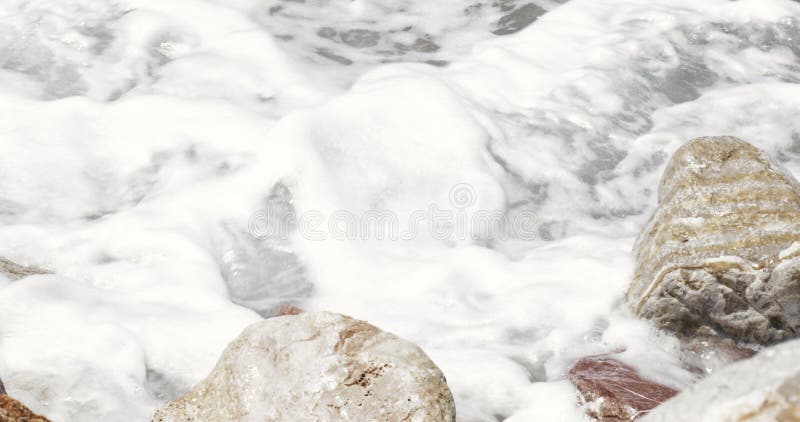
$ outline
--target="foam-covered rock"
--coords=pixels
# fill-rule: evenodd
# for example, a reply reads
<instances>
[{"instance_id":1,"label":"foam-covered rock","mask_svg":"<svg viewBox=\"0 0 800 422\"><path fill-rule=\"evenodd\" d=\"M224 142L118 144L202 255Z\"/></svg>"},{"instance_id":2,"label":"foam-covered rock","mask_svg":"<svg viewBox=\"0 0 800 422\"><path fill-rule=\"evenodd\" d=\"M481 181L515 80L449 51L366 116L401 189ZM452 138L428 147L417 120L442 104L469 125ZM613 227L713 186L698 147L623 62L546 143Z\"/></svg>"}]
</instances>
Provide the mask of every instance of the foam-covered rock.
<instances>
[{"instance_id":1,"label":"foam-covered rock","mask_svg":"<svg viewBox=\"0 0 800 422\"><path fill-rule=\"evenodd\" d=\"M663 402L677 394L675 389L641 377L636 369L608 355L597 355L583 358L576 363L570 371L569 377L580 393L588 414L601 421L628 421L633 420L643 415Z\"/></svg>"},{"instance_id":2,"label":"foam-covered rock","mask_svg":"<svg viewBox=\"0 0 800 422\"><path fill-rule=\"evenodd\" d=\"M655 321L658 326L686 338L725 337L747 344L768 344L794 337L800 328L800 205L800 192L797 181L785 170L752 145L733 137L707 137L695 139L678 149L665 170L659 190L659 206L635 244L637 270L627 296L635 314Z\"/></svg>"},{"instance_id":3,"label":"foam-covered rock","mask_svg":"<svg viewBox=\"0 0 800 422\"><path fill-rule=\"evenodd\" d=\"M0 272L10 279L15 280L32 275L47 274L49 273L49 271L36 267L21 265L6 258L0 257Z\"/></svg>"},{"instance_id":4,"label":"foam-covered rock","mask_svg":"<svg viewBox=\"0 0 800 422\"><path fill-rule=\"evenodd\" d=\"M751 358L737 362L713 374L685 390L674 398L666 402L651 412L642 422L652 422L690 420L698 422L791 422L800 420L800 339L768 348Z\"/></svg>"},{"instance_id":5,"label":"foam-covered rock","mask_svg":"<svg viewBox=\"0 0 800 422\"><path fill-rule=\"evenodd\" d=\"M279 314L281 307L298 305L310 295L314 287L306 275L306 269L294 251L289 239L296 229L294 198L291 189L284 183L278 181L264 201L264 208L252 216L246 231L229 222L225 222L215 234L215 243L218 250L220 269L232 301L255 311L266 318Z\"/></svg>"},{"instance_id":6,"label":"foam-covered rock","mask_svg":"<svg viewBox=\"0 0 800 422\"><path fill-rule=\"evenodd\" d=\"M419 347L365 322L341 315L323 312L275 317L252 325L230 344L209 376L185 395L157 410L153 422L202 421L298 421L302 420L381 421L455 421L454 401L442 373Z\"/></svg>"}]
</instances>

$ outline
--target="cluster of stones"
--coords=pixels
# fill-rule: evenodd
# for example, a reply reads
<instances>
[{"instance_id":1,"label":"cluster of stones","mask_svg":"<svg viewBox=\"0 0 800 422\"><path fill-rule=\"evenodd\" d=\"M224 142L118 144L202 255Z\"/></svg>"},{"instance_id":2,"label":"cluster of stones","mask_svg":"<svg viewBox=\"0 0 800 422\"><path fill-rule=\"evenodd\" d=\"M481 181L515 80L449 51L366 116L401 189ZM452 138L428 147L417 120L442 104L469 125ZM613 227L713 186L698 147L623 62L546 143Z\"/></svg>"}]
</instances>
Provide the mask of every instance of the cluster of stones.
<instances>
[{"instance_id":1,"label":"cluster of stones","mask_svg":"<svg viewBox=\"0 0 800 422\"><path fill-rule=\"evenodd\" d=\"M785 170L752 145L731 137L708 137L693 140L679 149L667 166L658 191L658 207L635 243L636 273L626 296L632 312L682 340L686 356L706 354L710 349L734 362L682 393L641 376L635 368L608 354L580 359L568 374L591 417L601 421L671 421L675 420L800 422L800 340L767 347L796 337L800 327L800 184ZM294 421L298 420L385 421L455 421L455 403L441 371L419 347L363 321L330 312L305 313L290 304L275 308L274 316L250 326L227 347L213 371L187 394L158 408L152 422L205 421ZM0 381L0 421L48 421L8 396ZM0 272L11 280L47 272L0 258Z\"/></svg>"},{"instance_id":2,"label":"cluster of stones","mask_svg":"<svg viewBox=\"0 0 800 422\"><path fill-rule=\"evenodd\" d=\"M656 327L681 339L687 366L691 369L704 365L695 358L713 353L726 363L750 357L764 347L796 337L800 326L800 185L787 171L754 146L733 137L706 137L693 140L677 150L665 170L658 192L658 207L635 243L636 273L626 296L634 315L652 321ZM725 368L663 405L658 405L678 393L670 388L641 378L635 369L609 357L584 359L577 363L570 374L591 416L602 421L632 420L647 415L643 420L664 421L691 419L701 421L800 421L800 340L779 346L778 352L768 348L752 358ZM756 382L761 384L758 397L752 396Z\"/></svg>"}]
</instances>

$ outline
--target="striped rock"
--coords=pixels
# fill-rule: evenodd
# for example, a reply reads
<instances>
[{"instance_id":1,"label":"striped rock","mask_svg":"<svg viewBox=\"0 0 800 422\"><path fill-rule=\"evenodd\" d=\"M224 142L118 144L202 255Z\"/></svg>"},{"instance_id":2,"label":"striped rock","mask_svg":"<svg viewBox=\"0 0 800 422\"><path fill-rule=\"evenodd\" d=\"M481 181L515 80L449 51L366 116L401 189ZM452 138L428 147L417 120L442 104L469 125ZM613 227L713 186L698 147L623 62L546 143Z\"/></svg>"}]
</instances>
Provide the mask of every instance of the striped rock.
<instances>
[{"instance_id":1,"label":"striped rock","mask_svg":"<svg viewBox=\"0 0 800 422\"><path fill-rule=\"evenodd\" d=\"M633 246L637 262L635 277L627 294L629 303L636 314L654 321L659 327L688 338L709 337L727 337L741 344L768 344L794 337L800 327L800 186L789 173L752 145L732 137L706 137L693 140L677 150L665 171L659 189L659 206Z\"/></svg>"}]
</instances>

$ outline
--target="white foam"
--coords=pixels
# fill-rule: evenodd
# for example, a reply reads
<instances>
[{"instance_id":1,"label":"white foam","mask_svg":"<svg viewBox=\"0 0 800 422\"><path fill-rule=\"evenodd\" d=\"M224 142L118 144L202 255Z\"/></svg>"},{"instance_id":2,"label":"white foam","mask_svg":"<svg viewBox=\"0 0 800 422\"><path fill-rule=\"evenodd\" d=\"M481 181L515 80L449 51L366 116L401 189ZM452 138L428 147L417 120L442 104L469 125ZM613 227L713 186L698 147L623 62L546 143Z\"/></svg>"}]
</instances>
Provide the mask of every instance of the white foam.
<instances>
[{"instance_id":1,"label":"white foam","mask_svg":"<svg viewBox=\"0 0 800 422\"><path fill-rule=\"evenodd\" d=\"M506 36L492 35L505 11L487 2L466 12L472 2L381 1L352 2L202 1L13 1L3 5L0 37L0 255L57 273L0 283L0 373L10 393L56 421L145 420L157 404L189 388L209 371L225 344L259 316L229 299L221 261L220 227L244 234L277 181L291 188L296 215L322 217L322 224L299 227L281 247L300 263L314 290L298 304L308 310L331 310L367 320L421 345L443 369L455 394L460 420L529 419L584 420L574 389L564 379L571 364L582 356L626 349L622 357L652 378L682 388L694 378L680 367L675 345L628 315L620 301L633 271L631 243L656 203L656 188L668 156L684 141L700 135L734 134L764 149L796 173L800 171L799 70L800 4L784 0L722 1L583 0L538 2L548 13L523 30ZM417 226L415 236L379 239L362 231L349 238L327 224L338 210L357 219L374 210L395 213L401 234ZM532 226L514 236L489 236L471 225L458 232L458 218L472 219L481 211L513 220L535 215ZM428 219L409 224L414 212L433 208L454 213L454 232L442 233ZM352 29L374 31L362 41L348 43L341 34ZM419 38L438 47L409 48ZM326 26L339 35L319 36Z\"/></svg>"}]
</instances>

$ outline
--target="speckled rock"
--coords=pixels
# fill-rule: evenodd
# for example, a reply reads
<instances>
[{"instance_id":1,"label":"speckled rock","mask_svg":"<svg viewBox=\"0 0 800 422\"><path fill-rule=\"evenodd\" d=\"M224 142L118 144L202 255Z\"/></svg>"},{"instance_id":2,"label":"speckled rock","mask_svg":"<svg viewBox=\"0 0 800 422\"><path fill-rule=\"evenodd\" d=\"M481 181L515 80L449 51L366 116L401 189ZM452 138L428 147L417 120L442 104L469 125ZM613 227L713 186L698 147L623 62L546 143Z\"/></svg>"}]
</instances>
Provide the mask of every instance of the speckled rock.
<instances>
[{"instance_id":1,"label":"speckled rock","mask_svg":"<svg viewBox=\"0 0 800 422\"><path fill-rule=\"evenodd\" d=\"M753 357L733 364L709 376L653 410L642 422L668 422L688 420L699 422L800 422L800 340L795 340L767 348Z\"/></svg>"},{"instance_id":2,"label":"speckled rock","mask_svg":"<svg viewBox=\"0 0 800 422\"><path fill-rule=\"evenodd\" d=\"M184 396L163 406L154 415L153 422L202 421L206 422L241 421L455 421L455 411L453 399L442 373L419 347L362 321L341 315L323 312L275 317L250 326L228 346L211 374Z\"/></svg>"},{"instance_id":3,"label":"speckled rock","mask_svg":"<svg viewBox=\"0 0 800 422\"><path fill-rule=\"evenodd\" d=\"M672 388L641 377L636 369L608 355L597 355L583 358L576 363L570 371L569 378L581 394L581 398L589 415L602 422L632 421L642 416L666 400L676 395L678 391Z\"/></svg>"},{"instance_id":4,"label":"speckled rock","mask_svg":"<svg viewBox=\"0 0 800 422\"><path fill-rule=\"evenodd\" d=\"M707 137L693 140L680 148L667 166L660 185L658 208L642 232L634 247L637 263L635 276L627 295L630 305L636 314L654 321L660 327L685 338L727 337L741 344L768 344L795 337L800 327L800 191L796 179L752 145L732 137Z\"/></svg>"},{"instance_id":5,"label":"speckled rock","mask_svg":"<svg viewBox=\"0 0 800 422\"><path fill-rule=\"evenodd\" d=\"M6 395L0 395L0 422L50 422L47 418L36 414L16 400Z\"/></svg>"}]
</instances>

